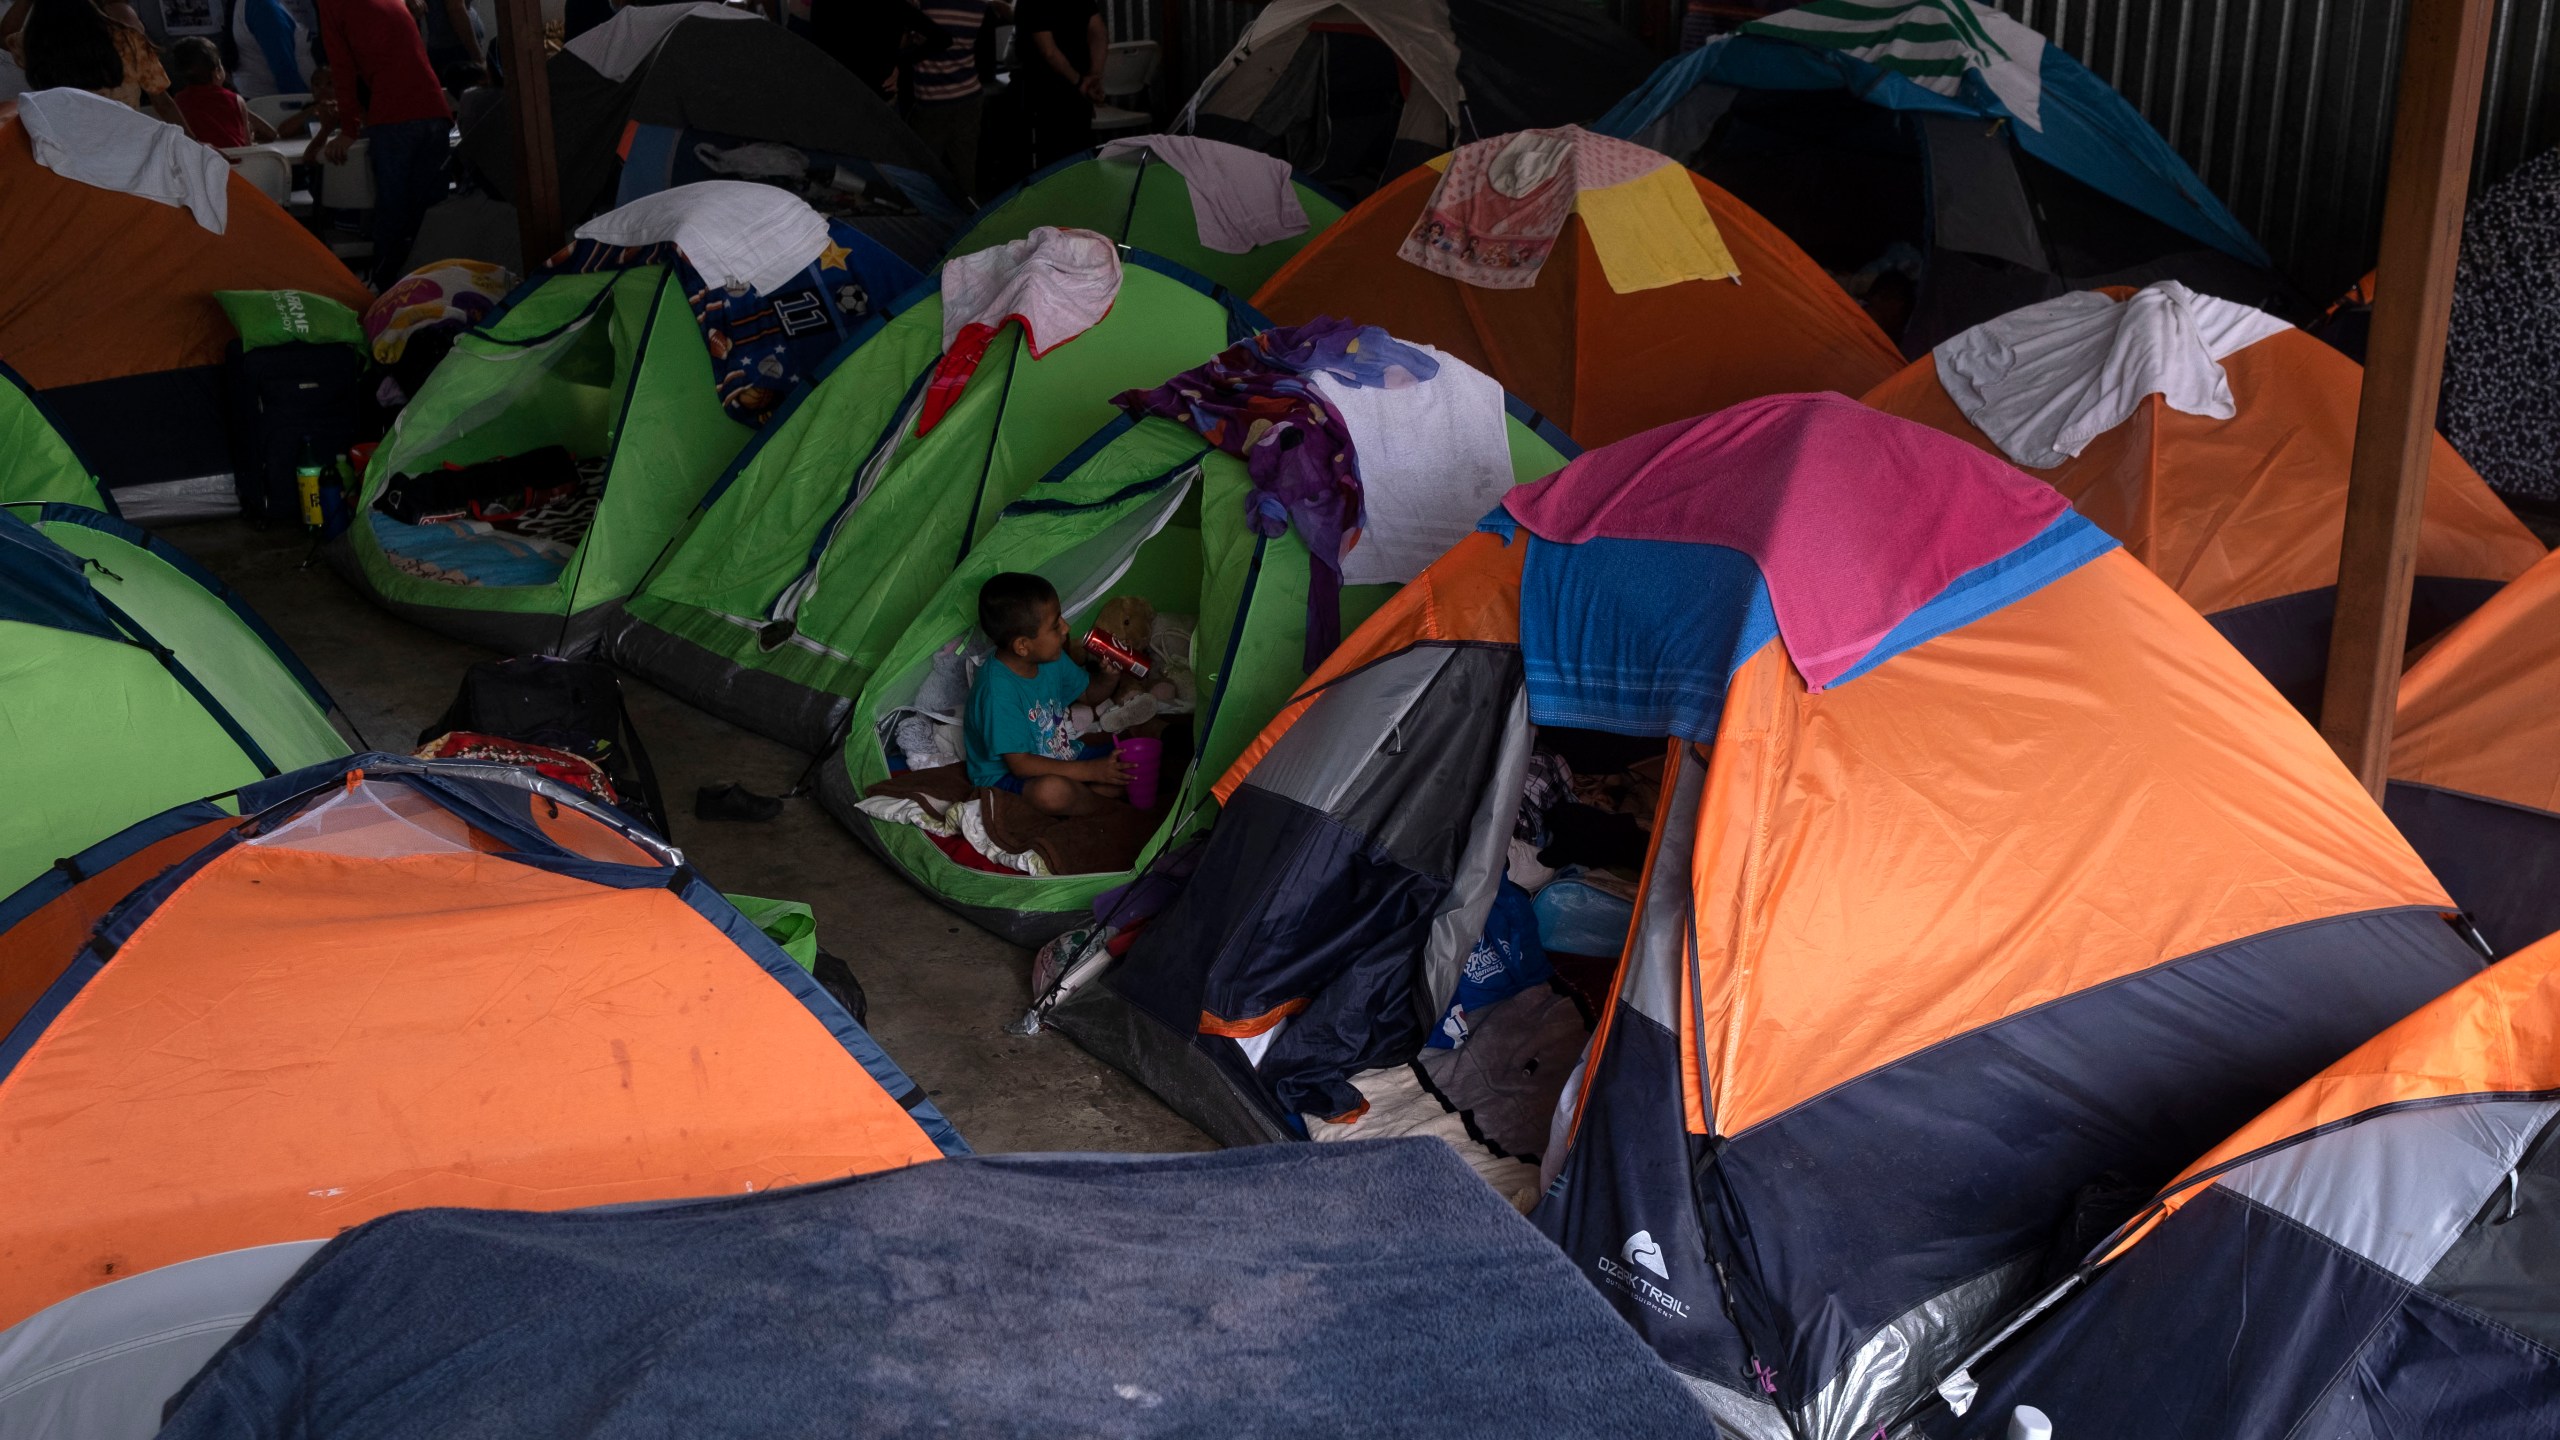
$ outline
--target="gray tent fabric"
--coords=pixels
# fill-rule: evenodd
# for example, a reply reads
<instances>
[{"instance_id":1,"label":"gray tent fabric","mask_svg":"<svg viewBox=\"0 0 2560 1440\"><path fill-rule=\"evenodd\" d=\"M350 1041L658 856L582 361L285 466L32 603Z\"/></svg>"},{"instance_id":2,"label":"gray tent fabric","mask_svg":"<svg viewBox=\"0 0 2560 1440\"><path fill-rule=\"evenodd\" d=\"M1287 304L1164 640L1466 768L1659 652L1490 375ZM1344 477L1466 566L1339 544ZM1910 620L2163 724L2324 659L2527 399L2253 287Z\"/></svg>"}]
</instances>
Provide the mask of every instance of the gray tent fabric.
<instances>
[{"instance_id":1,"label":"gray tent fabric","mask_svg":"<svg viewBox=\"0 0 2560 1440\"><path fill-rule=\"evenodd\" d=\"M582 1212L409 1211L367 1223L336 1239L196 1378L162 1433L166 1440L868 1435L1105 1436L1697 1437L1706 1419L1686 1389L1558 1251L1436 1140L1412 1139L1156 1157L1072 1156L963 1158L770 1195Z\"/></svg>"},{"instance_id":2,"label":"gray tent fabric","mask_svg":"<svg viewBox=\"0 0 2560 1440\"><path fill-rule=\"evenodd\" d=\"M82 1440L149 1440L160 1428L163 1407L325 1242L310 1239L218 1253L153 1269L75 1294L0 1332L0 1437L78 1437Z\"/></svg>"},{"instance_id":3,"label":"gray tent fabric","mask_svg":"<svg viewBox=\"0 0 2560 1440\"><path fill-rule=\"evenodd\" d=\"M674 27L647 63L621 82L612 80L566 50L547 61L563 217L575 222L612 205L618 173L617 154L627 122L658 124L857 157L922 173L952 197L961 193L946 169L890 106L820 48L772 23L690 18ZM502 199L511 199L516 165L511 110L500 105L465 131L458 151Z\"/></svg>"}]
</instances>

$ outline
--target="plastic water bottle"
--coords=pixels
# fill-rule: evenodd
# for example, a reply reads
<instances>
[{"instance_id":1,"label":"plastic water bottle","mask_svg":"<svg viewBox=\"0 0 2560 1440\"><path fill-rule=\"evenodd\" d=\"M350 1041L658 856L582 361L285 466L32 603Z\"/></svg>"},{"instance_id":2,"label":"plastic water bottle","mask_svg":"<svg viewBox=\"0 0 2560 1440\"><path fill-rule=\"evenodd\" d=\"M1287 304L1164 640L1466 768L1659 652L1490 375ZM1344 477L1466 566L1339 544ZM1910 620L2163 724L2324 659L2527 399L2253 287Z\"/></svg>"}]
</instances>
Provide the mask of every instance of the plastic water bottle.
<instances>
[{"instance_id":1,"label":"plastic water bottle","mask_svg":"<svg viewBox=\"0 0 2560 1440\"><path fill-rule=\"evenodd\" d=\"M324 524L320 497L321 463L309 438L305 437L296 465L296 491L302 520L308 530L318 531Z\"/></svg>"},{"instance_id":2,"label":"plastic water bottle","mask_svg":"<svg viewBox=\"0 0 2560 1440\"><path fill-rule=\"evenodd\" d=\"M325 540L333 538L347 526L349 493L356 484L348 453L341 452L323 476L320 490L321 538Z\"/></svg>"},{"instance_id":3,"label":"plastic water bottle","mask_svg":"<svg viewBox=\"0 0 2560 1440\"><path fill-rule=\"evenodd\" d=\"M2008 1440L2053 1440L2054 1428L2048 1417L2037 1407L2021 1405L2013 1411L2008 1430Z\"/></svg>"}]
</instances>

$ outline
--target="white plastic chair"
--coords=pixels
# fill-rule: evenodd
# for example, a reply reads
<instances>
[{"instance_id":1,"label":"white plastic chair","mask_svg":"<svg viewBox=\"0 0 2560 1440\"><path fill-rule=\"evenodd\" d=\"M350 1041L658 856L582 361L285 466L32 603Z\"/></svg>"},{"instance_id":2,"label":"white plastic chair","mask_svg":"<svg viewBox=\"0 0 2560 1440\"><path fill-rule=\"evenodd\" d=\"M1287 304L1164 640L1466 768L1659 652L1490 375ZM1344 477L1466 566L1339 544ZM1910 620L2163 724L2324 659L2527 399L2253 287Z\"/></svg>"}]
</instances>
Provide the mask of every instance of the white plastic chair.
<instances>
[{"instance_id":1,"label":"white plastic chair","mask_svg":"<svg viewBox=\"0 0 2560 1440\"><path fill-rule=\"evenodd\" d=\"M282 156L270 150L250 148L229 153L232 166L239 175L280 206L289 206L291 194L291 167Z\"/></svg>"},{"instance_id":2,"label":"white plastic chair","mask_svg":"<svg viewBox=\"0 0 2560 1440\"><path fill-rule=\"evenodd\" d=\"M313 97L307 93L272 95L245 100L246 107L253 116L280 130L287 119L310 104Z\"/></svg>"},{"instance_id":3,"label":"white plastic chair","mask_svg":"<svg viewBox=\"0 0 2560 1440\"><path fill-rule=\"evenodd\" d=\"M369 210L375 206L376 195L369 162L369 140L359 138L353 142L343 164L322 164L318 203L329 209Z\"/></svg>"},{"instance_id":4,"label":"white plastic chair","mask_svg":"<svg viewBox=\"0 0 2560 1440\"><path fill-rule=\"evenodd\" d=\"M1157 41L1134 41L1108 46L1101 74L1103 91L1110 100L1139 97L1151 82L1160 63L1161 51ZM1092 127L1098 137L1127 132L1152 130L1156 124L1151 114L1105 102L1096 106Z\"/></svg>"}]
</instances>

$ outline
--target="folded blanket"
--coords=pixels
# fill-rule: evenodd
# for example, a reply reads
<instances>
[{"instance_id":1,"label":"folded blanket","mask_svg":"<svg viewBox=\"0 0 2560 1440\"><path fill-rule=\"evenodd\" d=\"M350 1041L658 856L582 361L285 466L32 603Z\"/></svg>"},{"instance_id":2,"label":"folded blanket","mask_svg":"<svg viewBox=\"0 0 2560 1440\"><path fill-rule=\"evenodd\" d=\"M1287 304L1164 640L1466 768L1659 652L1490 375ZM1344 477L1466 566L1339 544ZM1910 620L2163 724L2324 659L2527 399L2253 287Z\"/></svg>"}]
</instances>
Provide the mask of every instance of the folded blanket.
<instances>
[{"instance_id":1,"label":"folded blanket","mask_svg":"<svg viewBox=\"0 0 2560 1440\"><path fill-rule=\"evenodd\" d=\"M164 1435L177 1440L401 1440L461 1436L1027 1436L1382 1435L1448 1440L1584 1435L1670 1440L1713 1429L1682 1384L1563 1253L1483 1187L1443 1145L1408 1139L1363 1145L1270 1145L1201 1155L961 1158L790 1191L639 1208L539 1213L424 1208L384 1217L335 1239L187 1389Z\"/></svg>"}]
</instances>

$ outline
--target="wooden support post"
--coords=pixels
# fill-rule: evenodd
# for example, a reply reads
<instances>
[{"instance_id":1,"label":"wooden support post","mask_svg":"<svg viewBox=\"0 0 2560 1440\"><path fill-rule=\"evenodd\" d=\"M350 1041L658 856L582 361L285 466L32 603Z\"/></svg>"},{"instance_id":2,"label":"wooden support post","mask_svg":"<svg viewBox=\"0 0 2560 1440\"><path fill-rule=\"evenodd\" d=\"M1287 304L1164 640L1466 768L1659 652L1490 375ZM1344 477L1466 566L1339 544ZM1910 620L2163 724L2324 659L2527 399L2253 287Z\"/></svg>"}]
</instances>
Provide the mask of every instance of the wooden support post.
<instances>
[{"instance_id":1,"label":"wooden support post","mask_svg":"<svg viewBox=\"0 0 2560 1440\"><path fill-rule=\"evenodd\" d=\"M564 242L558 179L557 158L548 88L541 0L497 0L504 77L516 145L516 181L513 198L518 214L523 266L528 273L545 262Z\"/></svg>"},{"instance_id":2,"label":"wooden support post","mask_svg":"<svg viewBox=\"0 0 2560 1440\"><path fill-rule=\"evenodd\" d=\"M2385 785L2452 295L2494 0L2411 0L2407 16L2381 237L2378 278L2351 471L2322 716L2323 735L2377 799Z\"/></svg>"}]
</instances>

